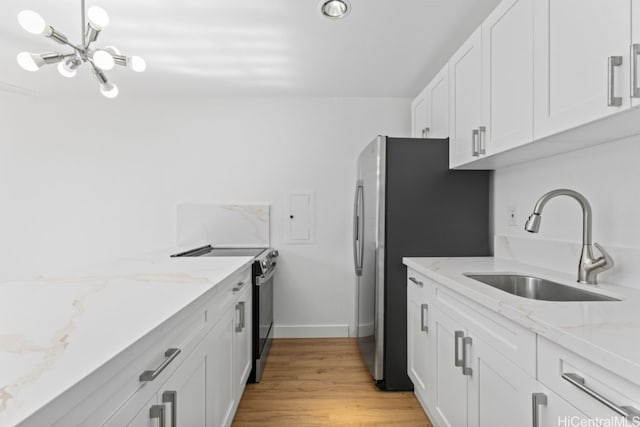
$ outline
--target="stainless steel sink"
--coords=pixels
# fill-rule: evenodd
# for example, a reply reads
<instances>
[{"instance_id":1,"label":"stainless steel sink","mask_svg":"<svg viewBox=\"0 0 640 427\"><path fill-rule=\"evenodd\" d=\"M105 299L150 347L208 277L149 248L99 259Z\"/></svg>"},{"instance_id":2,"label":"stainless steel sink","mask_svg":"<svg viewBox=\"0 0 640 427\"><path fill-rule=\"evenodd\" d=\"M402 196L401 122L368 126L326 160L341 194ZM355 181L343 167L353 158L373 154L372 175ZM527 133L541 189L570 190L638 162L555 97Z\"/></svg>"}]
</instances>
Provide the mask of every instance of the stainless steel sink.
<instances>
[{"instance_id":1,"label":"stainless steel sink","mask_svg":"<svg viewBox=\"0 0 640 427\"><path fill-rule=\"evenodd\" d=\"M572 287L537 277L507 273L499 274L478 274L464 273L465 276L506 292L521 297L538 300L553 301L619 301L621 300Z\"/></svg>"}]
</instances>

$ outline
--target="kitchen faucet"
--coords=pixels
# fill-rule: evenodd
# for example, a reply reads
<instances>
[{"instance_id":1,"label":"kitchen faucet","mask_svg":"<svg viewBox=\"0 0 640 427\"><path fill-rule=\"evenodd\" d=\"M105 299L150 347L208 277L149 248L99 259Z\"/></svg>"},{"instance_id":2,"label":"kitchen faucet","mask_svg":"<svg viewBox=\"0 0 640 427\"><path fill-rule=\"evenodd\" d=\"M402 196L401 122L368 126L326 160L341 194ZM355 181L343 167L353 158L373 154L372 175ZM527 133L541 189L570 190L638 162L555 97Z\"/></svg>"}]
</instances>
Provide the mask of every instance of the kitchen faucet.
<instances>
[{"instance_id":1,"label":"kitchen faucet","mask_svg":"<svg viewBox=\"0 0 640 427\"><path fill-rule=\"evenodd\" d=\"M547 202L551 199L557 196L568 196L576 200L581 205L583 216L583 236L582 252L580 258L578 269L578 283L597 285L597 275L601 272L609 269L614 266L614 262L610 255L597 243L593 244L601 252L602 256L596 258L593 253L592 248L592 212L590 204L586 198L581 194L575 191L568 189L557 189L548 192L541 197L536 204L532 213L529 217L525 225L525 230L532 233L536 233L539 231L542 211Z\"/></svg>"}]
</instances>

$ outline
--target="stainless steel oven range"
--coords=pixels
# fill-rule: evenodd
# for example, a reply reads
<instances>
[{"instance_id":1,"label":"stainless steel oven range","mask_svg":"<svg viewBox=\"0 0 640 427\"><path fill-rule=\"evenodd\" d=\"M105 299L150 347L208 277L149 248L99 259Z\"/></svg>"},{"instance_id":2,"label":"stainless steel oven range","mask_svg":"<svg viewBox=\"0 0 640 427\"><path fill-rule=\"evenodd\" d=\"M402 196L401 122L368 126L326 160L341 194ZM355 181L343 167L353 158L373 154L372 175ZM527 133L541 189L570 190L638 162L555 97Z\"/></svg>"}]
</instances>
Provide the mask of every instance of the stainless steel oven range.
<instances>
[{"instance_id":1,"label":"stainless steel oven range","mask_svg":"<svg viewBox=\"0 0 640 427\"><path fill-rule=\"evenodd\" d=\"M255 258L252 265L253 307L252 341L254 354L252 371L248 382L260 382L272 340L273 330L273 278L277 264L278 251L272 248L224 248L207 245L172 255L172 257L191 257L202 256L206 257L251 256Z\"/></svg>"}]
</instances>

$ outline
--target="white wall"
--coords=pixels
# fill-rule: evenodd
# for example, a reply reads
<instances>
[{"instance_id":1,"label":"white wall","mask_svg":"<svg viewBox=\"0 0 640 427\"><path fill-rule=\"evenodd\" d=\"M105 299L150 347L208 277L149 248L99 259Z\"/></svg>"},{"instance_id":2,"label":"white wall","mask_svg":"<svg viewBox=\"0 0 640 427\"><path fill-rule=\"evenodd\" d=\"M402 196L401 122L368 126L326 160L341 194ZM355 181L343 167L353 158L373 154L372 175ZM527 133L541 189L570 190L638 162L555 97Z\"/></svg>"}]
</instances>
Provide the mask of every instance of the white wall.
<instances>
[{"instance_id":1,"label":"white wall","mask_svg":"<svg viewBox=\"0 0 640 427\"><path fill-rule=\"evenodd\" d=\"M0 216L0 280L60 272L84 265L172 246L175 240L175 205L182 202L271 204L272 208L272 244L280 250L281 256L276 288L275 323L293 328L280 330L279 334L346 334L347 325L354 326L355 289L351 263L351 215L356 156L376 134L409 135L409 99L234 99L162 98L104 100L99 97L76 100L30 98L18 95L0 94L0 136L0 192L3 201ZM286 191L309 190L316 191L317 241L314 245L284 245L283 240L283 205ZM316 331L305 328L315 325L330 325Z\"/></svg>"},{"instance_id":2,"label":"white wall","mask_svg":"<svg viewBox=\"0 0 640 427\"><path fill-rule=\"evenodd\" d=\"M540 231L537 235L528 233L522 228L539 197L549 190L560 188L574 189L587 197L593 207L593 239L611 252L616 262L615 268L602 274L602 281L640 288L640 229L636 226L640 217L640 200L638 189L640 182L640 136L627 139L495 171L494 178L494 220L496 255L576 274L582 234L582 220L580 207L574 200L564 197L551 200L544 209ZM516 207L518 216L518 226L508 226L508 211L510 206Z\"/></svg>"}]
</instances>

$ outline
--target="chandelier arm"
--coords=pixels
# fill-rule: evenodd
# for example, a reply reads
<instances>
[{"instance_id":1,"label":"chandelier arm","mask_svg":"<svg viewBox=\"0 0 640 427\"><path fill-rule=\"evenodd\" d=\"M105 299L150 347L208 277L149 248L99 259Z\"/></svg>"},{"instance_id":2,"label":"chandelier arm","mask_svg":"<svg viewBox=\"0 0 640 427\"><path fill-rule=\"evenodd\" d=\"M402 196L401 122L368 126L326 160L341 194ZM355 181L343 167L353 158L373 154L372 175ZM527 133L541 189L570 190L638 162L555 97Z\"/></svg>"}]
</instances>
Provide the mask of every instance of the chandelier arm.
<instances>
[{"instance_id":1,"label":"chandelier arm","mask_svg":"<svg viewBox=\"0 0 640 427\"><path fill-rule=\"evenodd\" d=\"M86 49L88 46L86 42L86 17L85 0L81 0L81 20L82 44Z\"/></svg>"}]
</instances>

